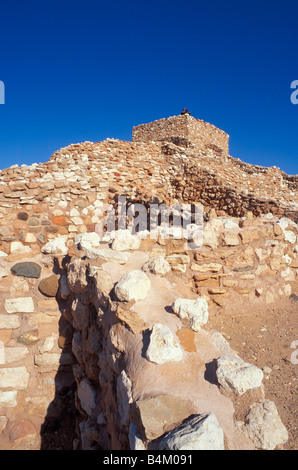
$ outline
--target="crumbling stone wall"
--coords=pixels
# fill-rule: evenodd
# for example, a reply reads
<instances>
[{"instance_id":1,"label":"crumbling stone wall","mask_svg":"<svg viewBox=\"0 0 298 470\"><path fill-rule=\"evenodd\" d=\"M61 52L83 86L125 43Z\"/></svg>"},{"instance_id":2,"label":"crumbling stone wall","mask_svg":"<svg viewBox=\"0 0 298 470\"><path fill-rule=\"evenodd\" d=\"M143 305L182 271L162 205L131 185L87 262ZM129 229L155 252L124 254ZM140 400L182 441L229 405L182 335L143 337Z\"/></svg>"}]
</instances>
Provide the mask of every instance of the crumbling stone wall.
<instances>
[{"instance_id":1,"label":"crumbling stone wall","mask_svg":"<svg viewBox=\"0 0 298 470\"><path fill-rule=\"evenodd\" d=\"M75 393L78 416L73 445L77 448L125 449L155 445L154 441L194 413L213 412L227 436L230 449L252 444L235 441L232 403L229 419L222 417L219 410L225 408L216 386L213 390L215 402L206 408L205 387L201 398L197 396L198 384L193 381L193 366L198 363L205 370L199 354L198 345L207 341L211 362L219 358L223 351L213 344L213 335L196 332L174 315L173 303L178 296L177 285L182 290L184 299L206 299L210 316L218 310L225 313L246 311L247 306L277 305L280 299L291 296L291 285L298 280L298 264L297 225L289 219L270 217L254 218L214 218L204 225L203 247L195 251L188 251L186 241L172 238L143 239L139 244L132 243L128 234L120 244L103 245L95 232L79 234L67 249L63 238L58 236L51 243L51 253L10 254L2 257L0 282L2 307L0 339L4 347L4 360L0 365L0 400L1 448L39 448L44 446L46 430L51 428L51 423L60 422L62 410L76 414L67 405L66 399ZM178 335L184 358L181 364L181 391L177 385L178 368L175 361L174 375L171 360L168 365L157 368L144 355L150 332L156 322L166 325ZM150 279L148 291L143 279L141 284L145 294L144 301L139 303L118 293L115 287L123 275L137 269ZM157 419L161 408L167 415L168 428ZM156 405L157 414L154 428L150 419ZM185 400L185 387L189 387L191 400ZM187 369L187 383L183 378ZM129 285L135 286L136 280Z\"/></svg>"},{"instance_id":2,"label":"crumbling stone wall","mask_svg":"<svg viewBox=\"0 0 298 470\"><path fill-rule=\"evenodd\" d=\"M133 128L132 135L132 141L137 142L162 141L172 142L183 147L194 146L199 150L205 151L212 150L216 154L229 154L229 135L215 126L202 120L198 119L186 114L157 120L147 124L142 124Z\"/></svg>"},{"instance_id":3,"label":"crumbling stone wall","mask_svg":"<svg viewBox=\"0 0 298 470\"><path fill-rule=\"evenodd\" d=\"M291 293L291 283L297 280L297 229L298 185L297 176L288 176L278 169L252 166L211 149L202 151L194 146L186 148L167 142L122 142L109 138L105 142L74 144L55 153L47 163L11 167L0 172L0 280L1 302L0 328L0 441L2 448L41 448L47 427L60 420L65 401L83 381L77 407L83 419L78 421L76 446L102 445L111 448L128 448L129 425L120 426L116 383L120 374L119 386L127 380L121 373L129 367L131 351L118 331L123 329L129 344L134 344L136 331L142 336L140 323L122 303L115 308L114 299L98 288L98 274L101 270L98 253L91 252L87 268L80 256L72 261L78 271L87 272L90 283L77 292L69 276L70 260L81 234L92 233L102 217L104 204L117 204L118 196L125 195L129 203L139 202L149 207L149 203L200 202L204 205L204 244L203 249L189 255L179 241L170 247L161 240L154 246L142 242L142 251L153 257L161 254L170 265L171 273L192 287L191 294L208 297L211 308L227 311L233 307L235 299L244 304L270 304ZM113 410L107 424L101 410L96 418L82 407L80 400L86 391L89 398L89 381L99 395L102 405ZM110 250L116 255L117 263L128 263L127 255ZM141 386L133 398L145 399ZM149 438L142 431L144 443ZM124 349L128 356L122 361ZM131 417L137 427L137 417ZM138 433L143 425L139 422Z\"/></svg>"}]
</instances>

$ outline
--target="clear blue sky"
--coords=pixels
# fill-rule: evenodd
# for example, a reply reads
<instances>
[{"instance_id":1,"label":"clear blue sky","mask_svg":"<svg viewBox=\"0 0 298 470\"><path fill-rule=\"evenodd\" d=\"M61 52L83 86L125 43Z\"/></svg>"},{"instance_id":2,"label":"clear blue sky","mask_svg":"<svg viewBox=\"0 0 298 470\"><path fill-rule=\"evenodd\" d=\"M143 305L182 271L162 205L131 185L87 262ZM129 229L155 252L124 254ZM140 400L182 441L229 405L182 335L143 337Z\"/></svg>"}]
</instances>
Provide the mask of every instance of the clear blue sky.
<instances>
[{"instance_id":1,"label":"clear blue sky","mask_svg":"<svg viewBox=\"0 0 298 470\"><path fill-rule=\"evenodd\" d=\"M0 106L0 169L19 163L47 162L52 153L63 146L88 140L96 142L109 137L131 140L132 126L180 113L187 106L193 116L212 123L230 134L230 154L247 162L267 166L276 165L289 174L298 174L298 106L291 103L291 82L298 79L298 0L225 0L208 2L199 0L110 0L7 0L0 3L0 79L5 85L5 104Z\"/></svg>"}]
</instances>

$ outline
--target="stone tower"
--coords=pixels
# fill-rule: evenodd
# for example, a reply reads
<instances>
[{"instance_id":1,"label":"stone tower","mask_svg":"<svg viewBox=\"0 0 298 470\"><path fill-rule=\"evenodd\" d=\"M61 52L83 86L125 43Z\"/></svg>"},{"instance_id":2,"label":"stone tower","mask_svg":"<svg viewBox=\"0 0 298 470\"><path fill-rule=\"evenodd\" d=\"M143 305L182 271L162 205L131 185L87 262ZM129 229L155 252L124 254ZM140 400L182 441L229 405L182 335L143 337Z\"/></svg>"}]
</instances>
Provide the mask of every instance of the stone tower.
<instances>
[{"instance_id":1,"label":"stone tower","mask_svg":"<svg viewBox=\"0 0 298 470\"><path fill-rule=\"evenodd\" d=\"M146 124L142 124L134 127L132 133L132 141L137 142L162 141L171 142L177 145L187 147L194 146L202 151L206 151L210 149L215 153L221 155L229 155L229 135L211 124L186 114L160 119Z\"/></svg>"}]
</instances>

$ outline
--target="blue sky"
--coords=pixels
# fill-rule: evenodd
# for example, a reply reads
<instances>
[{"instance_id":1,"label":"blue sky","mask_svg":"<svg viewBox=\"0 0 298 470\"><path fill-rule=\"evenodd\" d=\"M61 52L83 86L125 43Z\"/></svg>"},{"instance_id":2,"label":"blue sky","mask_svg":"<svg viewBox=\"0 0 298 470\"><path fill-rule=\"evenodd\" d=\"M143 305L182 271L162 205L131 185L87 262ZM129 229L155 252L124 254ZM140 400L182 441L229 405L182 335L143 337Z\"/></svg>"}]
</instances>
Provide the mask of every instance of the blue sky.
<instances>
[{"instance_id":1,"label":"blue sky","mask_svg":"<svg viewBox=\"0 0 298 470\"><path fill-rule=\"evenodd\" d=\"M298 0L203 1L199 0L102 1L98 0L7 0L0 3L0 79L5 85L5 104L0 106L0 169L16 164L48 161L52 153L63 146L88 140L95 142L110 137L131 141L132 126L179 113L186 106L193 116L214 124L230 134L230 154L247 162L267 166L277 166L289 174L298 174L298 105L291 104L291 83L298 78Z\"/></svg>"}]
</instances>

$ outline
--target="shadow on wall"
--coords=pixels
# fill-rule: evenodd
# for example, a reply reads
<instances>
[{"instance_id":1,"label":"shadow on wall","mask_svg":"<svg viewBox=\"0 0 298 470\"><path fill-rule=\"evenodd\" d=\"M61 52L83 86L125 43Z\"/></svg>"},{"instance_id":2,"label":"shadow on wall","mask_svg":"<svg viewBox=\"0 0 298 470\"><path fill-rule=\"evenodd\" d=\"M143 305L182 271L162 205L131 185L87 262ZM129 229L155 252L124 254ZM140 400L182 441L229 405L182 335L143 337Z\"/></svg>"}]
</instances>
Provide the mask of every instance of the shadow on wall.
<instances>
[{"instance_id":1,"label":"shadow on wall","mask_svg":"<svg viewBox=\"0 0 298 470\"><path fill-rule=\"evenodd\" d=\"M41 445L40 450L73 450L73 441L77 438L76 429L76 421L78 414L75 404L75 398L76 384L73 372L73 363L74 359L71 346L73 333L73 329L69 322L64 318L64 313L68 307L67 301L62 299L59 290L56 299L58 303L61 316L59 321L58 344L61 349L61 353L58 370L55 376L55 395L47 410L47 414L41 428ZM61 275L62 269L56 264L54 271L55 274Z\"/></svg>"}]
</instances>

